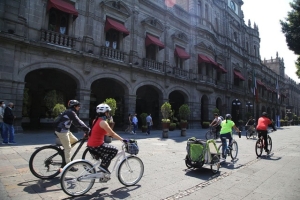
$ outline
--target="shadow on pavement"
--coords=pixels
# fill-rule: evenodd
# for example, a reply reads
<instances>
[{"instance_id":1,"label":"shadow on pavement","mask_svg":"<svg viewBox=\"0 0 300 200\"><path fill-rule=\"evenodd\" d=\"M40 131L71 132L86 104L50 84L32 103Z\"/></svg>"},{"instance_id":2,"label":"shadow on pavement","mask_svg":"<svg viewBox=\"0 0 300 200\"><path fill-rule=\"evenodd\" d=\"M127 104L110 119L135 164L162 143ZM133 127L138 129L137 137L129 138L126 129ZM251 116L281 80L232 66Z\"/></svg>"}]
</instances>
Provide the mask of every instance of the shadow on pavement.
<instances>
[{"instance_id":1,"label":"shadow on pavement","mask_svg":"<svg viewBox=\"0 0 300 200\"><path fill-rule=\"evenodd\" d=\"M203 165L203 167L201 168L195 168L185 169L186 175L191 177L198 178L205 181L210 180L215 174L212 173L212 170L211 170L209 165Z\"/></svg>"},{"instance_id":2,"label":"shadow on pavement","mask_svg":"<svg viewBox=\"0 0 300 200\"><path fill-rule=\"evenodd\" d=\"M30 194L43 193L47 192L60 191L61 189L56 187L56 185L60 183L60 182L59 178L53 178L55 179L47 180L34 180L26 182L19 183L18 185L20 186L27 185L24 189L24 191Z\"/></svg>"}]
</instances>

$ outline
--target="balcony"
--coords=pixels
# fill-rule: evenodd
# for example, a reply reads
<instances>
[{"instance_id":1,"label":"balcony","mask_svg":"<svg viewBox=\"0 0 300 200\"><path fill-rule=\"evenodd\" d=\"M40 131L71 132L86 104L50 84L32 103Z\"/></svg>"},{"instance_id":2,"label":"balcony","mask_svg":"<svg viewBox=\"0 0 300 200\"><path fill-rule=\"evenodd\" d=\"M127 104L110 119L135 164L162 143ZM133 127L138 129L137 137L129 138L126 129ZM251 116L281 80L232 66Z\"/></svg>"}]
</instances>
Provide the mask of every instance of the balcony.
<instances>
[{"instance_id":1,"label":"balcony","mask_svg":"<svg viewBox=\"0 0 300 200\"><path fill-rule=\"evenodd\" d=\"M117 49L114 49L109 47L101 46L101 49L100 56L106 58L114 60L120 62L124 62L125 57L125 53Z\"/></svg>"},{"instance_id":2,"label":"balcony","mask_svg":"<svg viewBox=\"0 0 300 200\"><path fill-rule=\"evenodd\" d=\"M76 43L76 39L67 35L61 34L57 32L47 30L43 29L41 31L41 41L46 43L49 44L62 47L69 48L71 49L74 48Z\"/></svg>"},{"instance_id":3,"label":"balcony","mask_svg":"<svg viewBox=\"0 0 300 200\"><path fill-rule=\"evenodd\" d=\"M160 73L164 73L163 64L150 59L144 58L143 61L143 67L147 70L158 72Z\"/></svg>"}]
</instances>

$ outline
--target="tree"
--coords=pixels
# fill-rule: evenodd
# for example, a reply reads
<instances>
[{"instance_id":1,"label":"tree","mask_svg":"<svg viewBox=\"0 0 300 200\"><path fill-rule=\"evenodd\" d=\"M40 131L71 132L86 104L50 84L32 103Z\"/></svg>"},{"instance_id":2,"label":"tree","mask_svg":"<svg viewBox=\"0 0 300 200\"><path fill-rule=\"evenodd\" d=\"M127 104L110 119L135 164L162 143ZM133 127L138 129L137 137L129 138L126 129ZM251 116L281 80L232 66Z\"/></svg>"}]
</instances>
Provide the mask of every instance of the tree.
<instances>
[{"instance_id":1,"label":"tree","mask_svg":"<svg viewBox=\"0 0 300 200\"><path fill-rule=\"evenodd\" d=\"M287 21L284 21L280 20L281 27L284 34L285 35L287 44L290 50L294 51L295 54L299 56L296 62L295 63L297 69L296 74L300 79L300 1L300 0L294 0L294 1L290 3L290 5L292 9L288 14L287 18L285 20Z\"/></svg>"}]
</instances>

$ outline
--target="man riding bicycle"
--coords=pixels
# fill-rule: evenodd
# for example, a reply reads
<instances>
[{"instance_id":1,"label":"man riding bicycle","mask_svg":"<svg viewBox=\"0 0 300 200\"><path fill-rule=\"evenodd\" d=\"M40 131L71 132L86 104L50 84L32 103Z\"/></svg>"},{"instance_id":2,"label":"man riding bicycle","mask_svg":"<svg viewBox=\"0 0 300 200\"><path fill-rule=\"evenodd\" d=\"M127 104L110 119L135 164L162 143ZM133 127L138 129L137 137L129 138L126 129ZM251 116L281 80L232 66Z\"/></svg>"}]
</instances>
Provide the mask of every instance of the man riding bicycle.
<instances>
[{"instance_id":1,"label":"man riding bicycle","mask_svg":"<svg viewBox=\"0 0 300 200\"><path fill-rule=\"evenodd\" d=\"M240 131L235 125L235 123L230 119L232 118L230 114L226 114L225 119L225 120L221 122L220 139L221 137L222 145L222 159L225 160L226 158L226 152L227 146L226 139L229 139L229 147L227 148L231 148L232 144L232 128L233 128L238 132L241 132ZM239 133L239 137L240 135L240 133Z\"/></svg>"},{"instance_id":2,"label":"man riding bicycle","mask_svg":"<svg viewBox=\"0 0 300 200\"><path fill-rule=\"evenodd\" d=\"M258 135L259 139L262 135L264 140L265 145L264 148L266 153L269 154L268 143L267 137L268 131L268 127L270 124L274 131L276 131L276 129L274 125L270 119L269 118L267 113L265 112L263 112L261 117L258 119L258 123L256 129L258 133Z\"/></svg>"},{"instance_id":3,"label":"man riding bicycle","mask_svg":"<svg viewBox=\"0 0 300 200\"><path fill-rule=\"evenodd\" d=\"M210 126L215 127L216 129L216 133L215 131L216 137L216 139L219 138L221 127L220 125L222 121L221 117L219 117L218 113L214 113L214 117L215 117L213 121L211 122Z\"/></svg>"},{"instance_id":4,"label":"man riding bicycle","mask_svg":"<svg viewBox=\"0 0 300 200\"><path fill-rule=\"evenodd\" d=\"M255 121L252 116L250 116L248 121L247 122L245 126L249 126L248 129L251 130L251 136L255 130Z\"/></svg>"}]
</instances>

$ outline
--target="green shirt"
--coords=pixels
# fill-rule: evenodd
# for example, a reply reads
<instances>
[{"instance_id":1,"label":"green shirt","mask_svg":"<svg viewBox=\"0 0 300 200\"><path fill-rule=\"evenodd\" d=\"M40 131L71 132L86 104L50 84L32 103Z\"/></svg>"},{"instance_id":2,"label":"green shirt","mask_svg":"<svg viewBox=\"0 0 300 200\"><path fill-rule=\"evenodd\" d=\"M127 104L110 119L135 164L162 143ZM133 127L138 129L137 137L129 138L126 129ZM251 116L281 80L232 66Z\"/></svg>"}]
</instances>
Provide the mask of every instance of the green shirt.
<instances>
[{"instance_id":1,"label":"green shirt","mask_svg":"<svg viewBox=\"0 0 300 200\"><path fill-rule=\"evenodd\" d=\"M221 124L221 129L220 134L225 134L230 132L231 133L232 131L232 127L236 124L231 120L227 120L227 122L226 124L226 120L223 120Z\"/></svg>"}]
</instances>

